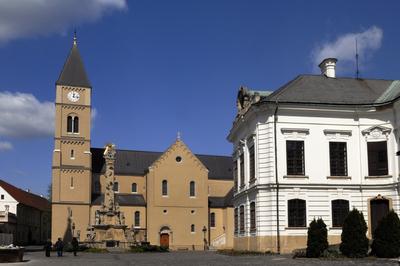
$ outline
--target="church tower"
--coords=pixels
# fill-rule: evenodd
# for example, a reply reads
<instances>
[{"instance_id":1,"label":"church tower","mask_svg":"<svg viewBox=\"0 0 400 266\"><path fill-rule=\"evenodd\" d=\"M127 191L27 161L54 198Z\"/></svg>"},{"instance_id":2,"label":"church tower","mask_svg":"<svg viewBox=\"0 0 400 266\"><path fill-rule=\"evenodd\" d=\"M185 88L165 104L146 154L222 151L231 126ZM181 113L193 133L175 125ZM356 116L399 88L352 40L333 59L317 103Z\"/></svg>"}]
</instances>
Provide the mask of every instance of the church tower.
<instances>
[{"instance_id":1,"label":"church tower","mask_svg":"<svg viewBox=\"0 0 400 266\"><path fill-rule=\"evenodd\" d=\"M70 241L73 236L78 237L82 240L85 240L86 228L90 220L91 186L92 173L91 170L90 132L91 128L91 85L85 71L83 63L79 53L76 36L74 36L73 45L59 77L56 82L55 119L55 142L53 155L52 172L52 239L53 243L59 236L66 241Z\"/></svg>"}]
</instances>

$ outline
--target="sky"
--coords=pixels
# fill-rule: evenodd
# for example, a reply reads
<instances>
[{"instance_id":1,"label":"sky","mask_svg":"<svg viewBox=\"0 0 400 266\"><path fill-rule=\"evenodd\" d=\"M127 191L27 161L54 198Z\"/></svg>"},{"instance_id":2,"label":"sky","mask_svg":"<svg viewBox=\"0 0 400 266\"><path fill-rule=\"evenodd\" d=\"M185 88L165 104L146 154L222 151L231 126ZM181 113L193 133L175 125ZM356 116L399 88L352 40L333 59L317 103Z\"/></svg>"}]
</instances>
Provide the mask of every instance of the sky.
<instances>
[{"instance_id":1,"label":"sky","mask_svg":"<svg viewBox=\"0 0 400 266\"><path fill-rule=\"evenodd\" d=\"M355 38L358 42L360 74L362 78L400 79L398 62L400 62L399 1L340 0L331 2L316 0L305 1L223 0L68 0L1 0L0 5L0 178L17 186L45 196L51 180L52 153L54 146L54 112L55 84L71 47L74 28L77 32L78 46L93 88L92 104L95 111L92 134L92 147L102 147L108 142L114 142L119 149L164 151L174 142L179 131L183 140L194 153L203 154L228 155L232 154L232 145L226 139L236 113L236 95L241 85L258 90L275 90L300 74L319 74L318 64L325 57L338 57L337 76L355 77Z\"/></svg>"}]
</instances>

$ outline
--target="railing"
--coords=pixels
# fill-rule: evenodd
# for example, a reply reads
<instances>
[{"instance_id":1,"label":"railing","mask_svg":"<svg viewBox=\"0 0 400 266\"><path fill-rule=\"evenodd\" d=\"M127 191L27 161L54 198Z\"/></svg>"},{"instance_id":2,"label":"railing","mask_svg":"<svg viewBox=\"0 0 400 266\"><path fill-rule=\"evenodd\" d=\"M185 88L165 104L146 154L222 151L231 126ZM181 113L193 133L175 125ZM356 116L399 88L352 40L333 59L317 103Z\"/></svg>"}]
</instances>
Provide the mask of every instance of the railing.
<instances>
[{"instance_id":1,"label":"railing","mask_svg":"<svg viewBox=\"0 0 400 266\"><path fill-rule=\"evenodd\" d=\"M220 247L225 245L226 243L226 234L224 233L220 235L213 240L211 242L211 246L214 247Z\"/></svg>"}]
</instances>

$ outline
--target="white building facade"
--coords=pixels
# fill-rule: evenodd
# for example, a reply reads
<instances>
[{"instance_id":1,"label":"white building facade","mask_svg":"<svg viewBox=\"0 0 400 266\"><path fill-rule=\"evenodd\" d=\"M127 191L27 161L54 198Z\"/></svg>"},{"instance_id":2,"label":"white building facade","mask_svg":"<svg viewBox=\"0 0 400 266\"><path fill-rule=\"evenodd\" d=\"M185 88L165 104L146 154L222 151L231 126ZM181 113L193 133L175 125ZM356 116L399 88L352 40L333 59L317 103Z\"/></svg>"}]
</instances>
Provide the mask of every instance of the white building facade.
<instances>
[{"instance_id":1,"label":"white building facade","mask_svg":"<svg viewBox=\"0 0 400 266\"><path fill-rule=\"evenodd\" d=\"M336 78L335 69L336 59L331 58L323 61L320 65L323 75L300 75L273 93L252 91L241 88L238 94L238 112L228 138L234 145L233 151L235 183L234 203L235 211L235 229L234 248L238 250L272 251L286 253L298 248L306 248L308 224L315 218L321 217L327 225L329 244L340 243L341 227L348 212L353 208L362 211L368 226L368 237L371 238L374 229L381 218L392 208L399 213L399 162L396 154L399 149L399 108L400 82L396 80L382 80L342 78Z\"/></svg>"}]
</instances>

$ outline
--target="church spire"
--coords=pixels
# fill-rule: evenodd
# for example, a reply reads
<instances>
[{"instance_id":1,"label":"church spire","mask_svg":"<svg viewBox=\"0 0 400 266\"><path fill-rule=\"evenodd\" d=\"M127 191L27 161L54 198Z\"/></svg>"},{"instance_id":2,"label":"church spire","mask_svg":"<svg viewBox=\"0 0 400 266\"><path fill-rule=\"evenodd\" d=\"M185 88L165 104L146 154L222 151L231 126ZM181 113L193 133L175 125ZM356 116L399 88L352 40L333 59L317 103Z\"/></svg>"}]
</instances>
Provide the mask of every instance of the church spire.
<instances>
[{"instance_id":1,"label":"church spire","mask_svg":"<svg viewBox=\"0 0 400 266\"><path fill-rule=\"evenodd\" d=\"M68 57L64 65L56 84L59 85L73 86L91 88L91 85L86 73L77 45L76 30L74 30L73 45L70 52Z\"/></svg>"}]
</instances>

